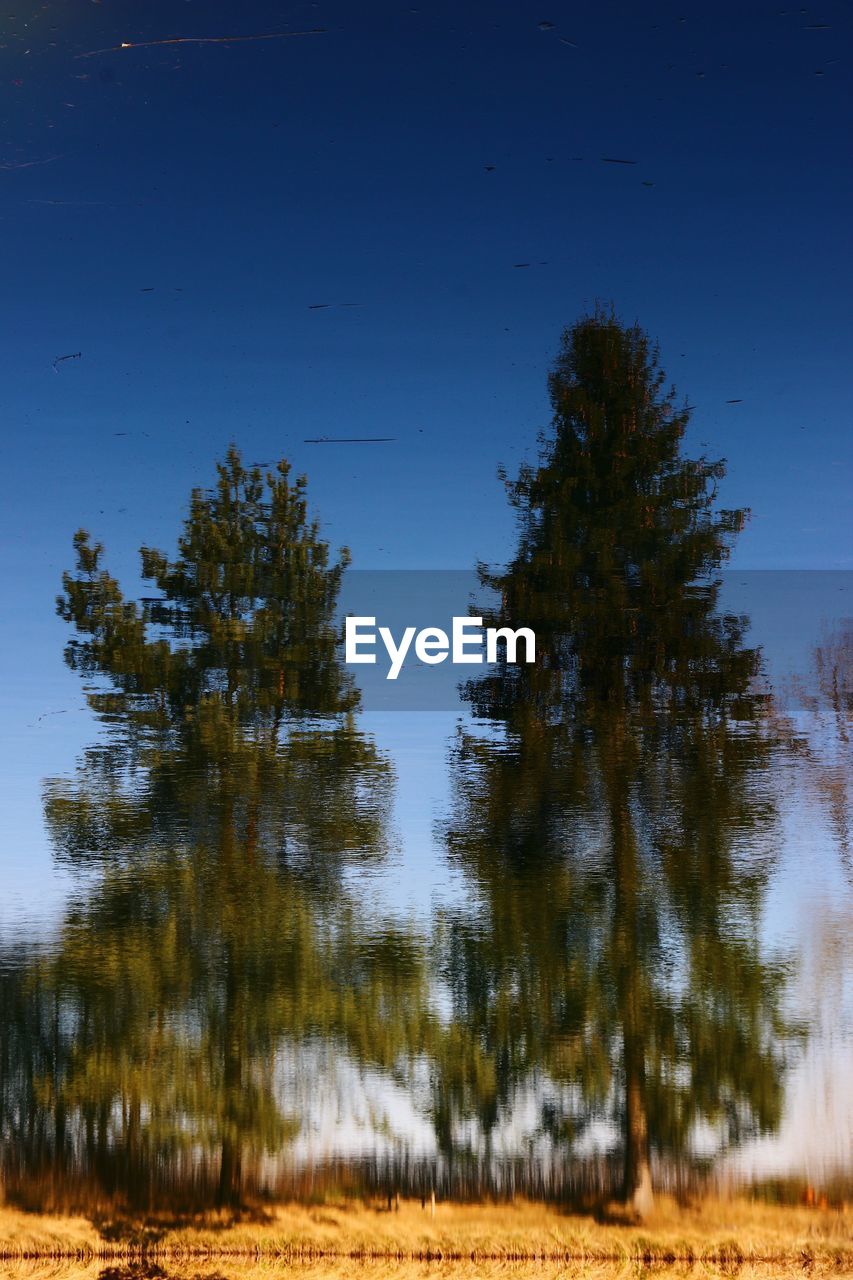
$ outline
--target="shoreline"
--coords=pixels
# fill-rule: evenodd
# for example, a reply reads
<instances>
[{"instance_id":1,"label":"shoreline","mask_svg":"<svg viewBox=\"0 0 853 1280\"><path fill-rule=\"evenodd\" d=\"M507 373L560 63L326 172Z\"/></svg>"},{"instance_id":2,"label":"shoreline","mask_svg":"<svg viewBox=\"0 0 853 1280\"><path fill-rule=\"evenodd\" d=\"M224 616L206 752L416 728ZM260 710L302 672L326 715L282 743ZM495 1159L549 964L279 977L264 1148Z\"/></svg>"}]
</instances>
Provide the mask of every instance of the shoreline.
<instances>
[{"instance_id":1,"label":"shoreline","mask_svg":"<svg viewBox=\"0 0 853 1280\"><path fill-rule=\"evenodd\" d=\"M849 1210L771 1206L741 1199L702 1201L684 1209L663 1197L649 1220L641 1224L599 1219L553 1206L518 1200L506 1204L438 1202L434 1219L418 1200L402 1201L397 1211L360 1202L337 1200L313 1205L287 1204L259 1207L253 1221L214 1214L179 1223L158 1217L136 1218L31 1213L8 1205L0 1208L0 1264L69 1263L181 1264L227 1260L232 1263L351 1263L548 1264L626 1264L631 1262L674 1267L701 1264L733 1273L745 1267L797 1273L853 1274L853 1215Z\"/></svg>"}]
</instances>

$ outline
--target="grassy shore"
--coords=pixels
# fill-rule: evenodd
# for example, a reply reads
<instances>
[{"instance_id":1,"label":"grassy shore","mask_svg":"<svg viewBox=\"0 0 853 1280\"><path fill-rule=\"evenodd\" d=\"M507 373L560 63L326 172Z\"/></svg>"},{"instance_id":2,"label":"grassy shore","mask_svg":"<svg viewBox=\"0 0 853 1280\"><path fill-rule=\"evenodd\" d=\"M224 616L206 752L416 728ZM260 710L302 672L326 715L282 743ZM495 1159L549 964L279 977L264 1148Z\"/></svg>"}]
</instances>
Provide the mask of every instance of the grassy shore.
<instances>
[{"instance_id":1,"label":"grassy shore","mask_svg":"<svg viewBox=\"0 0 853 1280\"><path fill-rule=\"evenodd\" d=\"M616 1274L639 1263L676 1265L693 1275L724 1274L853 1274L853 1215L840 1210L773 1206L735 1199L704 1201L686 1209L662 1199L653 1218L639 1225L604 1216L595 1218L521 1200L502 1205L438 1203L434 1216L417 1201L403 1201L396 1212L354 1201L330 1201L318 1206L280 1205L237 1219L211 1214L188 1223L151 1219L141 1222L105 1216L99 1219L26 1213L9 1206L0 1209L0 1258L6 1271L25 1266L31 1273L37 1261L75 1260L75 1274L96 1273L105 1262L154 1261L178 1274L191 1263L193 1274L204 1274L197 1264L227 1260L242 1276L269 1271L276 1259L308 1264L348 1259L375 1262L452 1264L455 1276L487 1261L503 1268L528 1262L575 1263L587 1274ZM334 1266L321 1267L323 1275L336 1274Z\"/></svg>"}]
</instances>

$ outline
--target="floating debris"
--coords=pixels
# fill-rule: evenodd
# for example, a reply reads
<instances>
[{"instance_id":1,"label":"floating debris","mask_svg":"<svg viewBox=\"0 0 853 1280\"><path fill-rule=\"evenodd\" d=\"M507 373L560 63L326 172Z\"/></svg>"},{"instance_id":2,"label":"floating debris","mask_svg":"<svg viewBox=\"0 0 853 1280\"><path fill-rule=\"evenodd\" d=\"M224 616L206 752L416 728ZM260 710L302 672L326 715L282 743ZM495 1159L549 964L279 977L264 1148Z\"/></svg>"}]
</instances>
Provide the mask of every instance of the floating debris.
<instances>
[{"instance_id":1,"label":"floating debris","mask_svg":"<svg viewBox=\"0 0 853 1280\"><path fill-rule=\"evenodd\" d=\"M58 159L58 156L51 156L45 159L24 161L0 162L0 170L9 171L30 167L44 165L52 162Z\"/></svg>"},{"instance_id":2,"label":"floating debris","mask_svg":"<svg viewBox=\"0 0 853 1280\"><path fill-rule=\"evenodd\" d=\"M59 372L58 365L64 362L81 358L83 352L78 352L59 356L54 359L53 364L53 368L55 372Z\"/></svg>"},{"instance_id":3,"label":"floating debris","mask_svg":"<svg viewBox=\"0 0 853 1280\"><path fill-rule=\"evenodd\" d=\"M32 728L45 719L49 717L56 716L64 714L68 714L69 709L61 709L59 710L46 712L36 717L37 718L26 727Z\"/></svg>"},{"instance_id":4,"label":"floating debris","mask_svg":"<svg viewBox=\"0 0 853 1280\"><path fill-rule=\"evenodd\" d=\"M75 55L77 59L92 57L122 50L184 44L223 44L281 39L324 34L326 28L316 28L300 31L271 33L241 36L213 37L176 37L137 42L123 41L118 45Z\"/></svg>"},{"instance_id":5,"label":"floating debris","mask_svg":"<svg viewBox=\"0 0 853 1280\"><path fill-rule=\"evenodd\" d=\"M116 204L110 203L103 201L73 200L52 199L44 198L30 198L24 203L51 206L92 207L120 207Z\"/></svg>"}]
</instances>

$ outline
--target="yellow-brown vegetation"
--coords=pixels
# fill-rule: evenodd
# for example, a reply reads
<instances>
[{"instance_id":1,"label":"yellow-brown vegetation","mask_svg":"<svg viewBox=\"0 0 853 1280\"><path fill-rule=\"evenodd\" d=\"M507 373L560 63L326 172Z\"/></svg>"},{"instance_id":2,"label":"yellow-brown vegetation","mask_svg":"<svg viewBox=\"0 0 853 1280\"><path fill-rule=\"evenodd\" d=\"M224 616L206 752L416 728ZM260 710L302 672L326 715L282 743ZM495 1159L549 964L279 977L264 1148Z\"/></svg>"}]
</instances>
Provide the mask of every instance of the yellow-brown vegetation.
<instances>
[{"instance_id":1,"label":"yellow-brown vegetation","mask_svg":"<svg viewBox=\"0 0 853 1280\"><path fill-rule=\"evenodd\" d=\"M662 1198L652 1218L640 1225L604 1214L594 1217L521 1200L506 1204L437 1203L435 1216L417 1200L402 1201L398 1210L347 1200L330 1200L323 1204L270 1206L238 1217L210 1214L191 1221L101 1219L33 1214L8 1206L0 1209L0 1265L4 1274L62 1274L95 1278L106 1263L155 1262L173 1275L223 1275L222 1263L243 1280L270 1274L281 1262L300 1263L300 1273L326 1277L352 1272L355 1262L368 1266L370 1275L425 1273L423 1264L429 1264L430 1275L523 1274L531 1262L575 1275L603 1276L638 1275L637 1266L669 1265L680 1275L782 1276L809 1273L853 1274L853 1215L845 1208L767 1205L742 1199L703 1200L684 1208Z\"/></svg>"}]
</instances>

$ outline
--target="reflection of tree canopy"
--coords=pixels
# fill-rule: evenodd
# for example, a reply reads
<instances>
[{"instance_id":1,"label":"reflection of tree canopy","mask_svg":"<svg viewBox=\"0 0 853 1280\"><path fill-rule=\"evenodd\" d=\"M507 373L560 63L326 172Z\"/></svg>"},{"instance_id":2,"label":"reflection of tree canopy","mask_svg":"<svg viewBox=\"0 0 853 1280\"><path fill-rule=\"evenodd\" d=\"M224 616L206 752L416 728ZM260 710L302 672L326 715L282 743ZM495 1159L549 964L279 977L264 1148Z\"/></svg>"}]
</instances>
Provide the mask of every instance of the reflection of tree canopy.
<instances>
[{"instance_id":1,"label":"reflection of tree canopy","mask_svg":"<svg viewBox=\"0 0 853 1280\"><path fill-rule=\"evenodd\" d=\"M26 979L28 1032L44 1036L55 1018L56 1040L35 1074L33 1100L40 1141L56 1162L77 1162L107 1185L139 1196L155 1170L164 1171L166 1182L191 1168L194 1153L205 1170L219 1153L222 1198L238 1195L244 1156L277 1150L300 1125L277 1081L288 1046L320 1037L331 1040L359 1061L392 1070L408 1051L411 1027L406 1018L418 991L422 961L415 942L391 928L367 930L354 905L342 893L318 903L316 892L269 861L248 857L244 844L229 850L160 856L105 875L93 897L68 912L55 951L29 968Z\"/></svg>"},{"instance_id":2,"label":"reflection of tree canopy","mask_svg":"<svg viewBox=\"0 0 853 1280\"><path fill-rule=\"evenodd\" d=\"M722 463L686 459L679 450L690 412L679 408L644 334L597 313L568 330L550 381L555 426L536 467L525 467L507 489L519 516L519 548L506 572L482 575L502 600L489 625L531 626L537 637L536 665L501 665L467 689L474 712L501 727L499 734L462 733L455 756L457 803L449 834L450 850L476 880L486 920L456 919L449 970L461 1018L489 1048L493 1069L484 1092L456 1073L459 1109L476 1107L486 1128L534 1067L574 1089L570 1113L549 1107L546 1124L569 1137L597 1114L617 1120L625 1155L625 1193L642 1210L651 1202L649 1152L683 1152L699 1120L729 1137L776 1122L780 1102L779 973L761 960L757 942L758 913L770 863L773 814L767 776L770 749L757 653L743 646L744 620L718 613L716 574L744 515L714 508Z\"/></svg>"},{"instance_id":3,"label":"reflection of tree canopy","mask_svg":"<svg viewBox=\"0 0 853 1280\"><path fill-rule=\"evenodd\" d=\"M245 469L232 448L211 494L194 493L175 562L144 547L142 575L160 590L157 598L127 602L85 533L76 535L77 573L65 575L58 610L76 629L66 659L90 681L88 700L108 731L105 741L87 752L74 781L51 781L46 788L46 814L59 856L79 866L96 865L102 876L89 896L67 913L56 947L5 988L16 1049L4 1066L4 1133L12 1129L20 1150L97 1175L102 1182L142 1195L150 1182L217 1155L220 1198L239 1197L245 1156L278 1148L297 1123L276 1091L276 1062L284 1044L316 1036L332 1037L360 1061L391 1068L413 1049L424 1028L422 963L417 942L390 927L372 927L342 886L347 865L384 854L390 766L355 726L356 692L337 659L333 615L346 553L335 565L306 512L304 479L291 483L286 462L265 477Z\"/></svg>"},{"instance_id":4,"label":"reflection of tree canopy","mask_svg":"<svg viewBox=\"0 0 853 1280\"><path fill-rule=\"evenodd\" d=\"M284 460L264 480L258 468L246 471L233 447L219 470L214 492L194 491L174 563L159 551L142 547L142 577L155 585L161 595L138 603L125 600L116 581L100 565L102 549L81 530L74 539L78 557L78 575L65 574L57 611L77 629L67 651L68 664L86 675L107 677L109 693L91 695L93 707L106 718L118 716L141 732L172 730L182 741L193 740L214 752L224 729L241 727L253 738L274 733L287 713L337 713L356 706L355 690L337 660L333 614L347 552L333 565L317 524L308 520L305 477L290 482L290 467Z\"/></svg>"}]
</instances>

